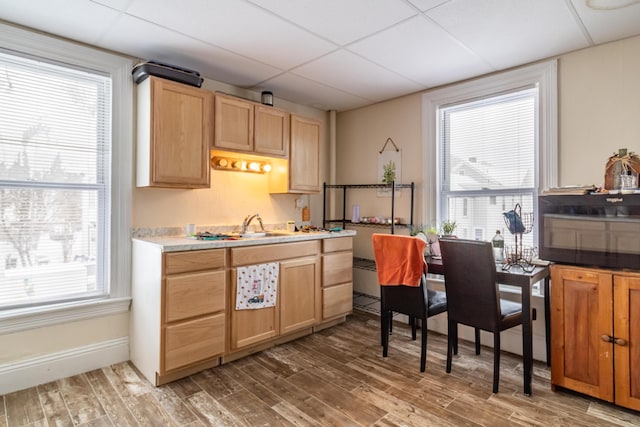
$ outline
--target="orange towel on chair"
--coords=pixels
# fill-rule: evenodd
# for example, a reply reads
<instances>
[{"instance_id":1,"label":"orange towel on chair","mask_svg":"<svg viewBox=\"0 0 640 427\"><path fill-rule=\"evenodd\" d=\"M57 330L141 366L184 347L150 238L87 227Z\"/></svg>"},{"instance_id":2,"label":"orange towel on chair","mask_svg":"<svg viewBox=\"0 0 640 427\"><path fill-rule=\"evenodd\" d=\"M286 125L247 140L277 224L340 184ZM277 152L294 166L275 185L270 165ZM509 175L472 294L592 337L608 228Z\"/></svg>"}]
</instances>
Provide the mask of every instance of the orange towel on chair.
<instances>
[{"instance_id":1,"label":"orange towel on chair","mask_svg":"<svg viewBox=\"0 0 640 427\"><path fill-rule=\"evenodd\" d=\"M385 286L395 286L399 285L416 286L420 286L420 279L422 272L426 273L426 264L423 253L426 242L420 239L413 237L399 235L381 234L373 234L372 239L378 279L379 284Z\"/></svg>"}]
</instances>

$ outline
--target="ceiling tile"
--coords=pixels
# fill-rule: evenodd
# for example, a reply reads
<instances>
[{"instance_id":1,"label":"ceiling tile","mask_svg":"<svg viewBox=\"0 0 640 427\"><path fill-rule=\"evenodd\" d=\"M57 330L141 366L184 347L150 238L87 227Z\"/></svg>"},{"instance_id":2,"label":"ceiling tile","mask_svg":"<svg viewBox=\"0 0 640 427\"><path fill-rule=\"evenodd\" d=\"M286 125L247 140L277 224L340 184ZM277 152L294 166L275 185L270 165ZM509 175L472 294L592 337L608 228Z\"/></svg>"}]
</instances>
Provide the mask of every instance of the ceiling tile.
<instances>
[{"instance_id":1,"label":"ceiling tile","mask_svg":"<svg viewBox=\"0 0 640 427\"><path fill-rule=\"evenodd\" d=\"M477 0L471 1L454 0L426 13L452 35L495 67L501 69L526 63L589 46L580 28L564 1L554 0Z\"/></svg>"},{"instance_id":2,"label":"ceiling tile","mask_svg":"<svg viewBox=\"0 0 640 427\"><path fill-rule=\"evenodd\" d=\"M640 3L636 0L593 0L589 1L579 0L572 0L572 3L593 41L598 44L629 37L637 34L640 27Z\"/></svg>"},{"instance_id":3,"label":"ceiling tile","mask_svg":"<svg viewBox=\"0 0 640 427\"><path fill-rule=\"evenodd\" d=\"M352 45L348 49L406 77L429 87L440 85L487 73L493 70L487 63L463 46L440 27L422 16L418 16L380 33L374 35Z\"/></svg>"},{"instance_id":4,"label":"ceiling tile","mask_svg":"<svg viewBox=\"0 0 640 427\"><path fill-rule=\"evenodd\" d=\"M280 0L276 2L272 0L249 0L256 4L267 9L278 15L338 44L343 45L359 39L388 27L414 15L419 12L402 0L351 0L347 1L341 0L306 1L294 0Z\"/></svg>"},{"instance_id":5,"label":"ceiling tile","mask_svg":"<svg viewBox=\"0 0 640 427\"><path fill-rule=\"evenodd\" d=\"M151 0L136 0L127 11L127 13L214 45L278 68L287 69L334 50L336 46L252 4L236 0L183 0L174 2Z\"/></svg>"},{"instance_id":6,"label":"ceiling tile","mask_svg":"<svg viewBox=\"0 0 640 427\"><path fill-rule=\"evenodd\" d=\"M121 12L84 0L32 0L26 1L0 0L0 19L15 23L60 36L90 44L94 44L95 40L116 20Z\"/></svg>"},{"instance_id":7,"label":"ceiling tile","mask_svg":"<svg viewBox=\"0 0 640 427\"><path fill-rule=\"evenodd\" d=\"M368 61L350 52L339 50L295 69L293 73L361 97L378 101L417 91L423 88L420 85Z\"/></svg>"},{"instance_id":8,"label":"ceiling tile","mask_svg":"<svg viewBox=\"0 0 640 427\"><path fill-rule=\"evenodd\" d=\"M448 2L449 0L408 0L421 11L426 11Z\"/></svg>"},{"instance_id":9,"label":"ceiling tile","mask_svg":"<svg viewBox=\"0 0 640 427\"><path fill-rule=\"evenodd\" d=\"M175 33L151 23L129 16L123 15L102 38L98 44L102 47L119 51L146 60L156 60L191 69L198 71L203 76L233 85L244 87L252 86L283 71L219 48L208 45L200 41Z\"/></svg>"},{"instance_id":10,"label":"ceiling tile","mask_svg":"<svg viewBox=\"0 0 640 427\"><path fill-rule=\"evenodd\" d=\"M276 106L278 102L278 98L324 110L334 109L338 111L343 111L370 104L374 101L359 97L322 84L291 73L285 73L267 81L260 85L259 90L269 90L273 92Z\"/></svg>"}]
</instances>

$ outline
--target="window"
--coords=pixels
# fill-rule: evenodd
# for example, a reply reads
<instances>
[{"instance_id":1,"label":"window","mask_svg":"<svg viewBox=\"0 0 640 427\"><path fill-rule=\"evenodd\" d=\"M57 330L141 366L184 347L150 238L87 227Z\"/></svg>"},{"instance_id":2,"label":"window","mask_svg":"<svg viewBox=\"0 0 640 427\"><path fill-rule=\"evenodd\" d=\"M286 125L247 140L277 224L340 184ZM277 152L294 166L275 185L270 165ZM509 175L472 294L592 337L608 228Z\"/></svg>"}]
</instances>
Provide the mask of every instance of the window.
<instances>
[{"instance_id":1,"label":"window","mask_svg":"<svg viewBox=\"0 0 640 427\"><path fill-rule=\"evenodd\" d=\"M102 302L129 296L129 261L122 256L129 257L128 218L112 214L130 202L131 153L122 147L131 145L132 99L130 77L130 60L1 24L0 49L0 207L0 320L18 314L23 318L26 314L90 304L95 306ZM68 320L75 315L67 313L62 316ZM21 328L14 324L9 330ZM50 318L41 320L51 324Z\"/></svg>"},{"instance_id":2,"label":"window","mask_svg":"<svg viewBox=\"0 0 640 427\"><path fill-rule=\"evenodd\" d=\"M435 208L426 205L425 212L440 221L447 218L459 224L456 233L460 238L489 240L497 230L510 237L502 213L519 205L522 213L534 212L534 226L531 233L523 236L523 245L534 246L537 241L536 218L538 189L555 185L556 179L556 62L548 62L433 91L424 95L424 124L426 128L425 170L437 170L424 179L437 182L435 194L425 193L425 200L434 202ZM506 245L515 243L507 237Z\"/></svg>"}]
</instances>

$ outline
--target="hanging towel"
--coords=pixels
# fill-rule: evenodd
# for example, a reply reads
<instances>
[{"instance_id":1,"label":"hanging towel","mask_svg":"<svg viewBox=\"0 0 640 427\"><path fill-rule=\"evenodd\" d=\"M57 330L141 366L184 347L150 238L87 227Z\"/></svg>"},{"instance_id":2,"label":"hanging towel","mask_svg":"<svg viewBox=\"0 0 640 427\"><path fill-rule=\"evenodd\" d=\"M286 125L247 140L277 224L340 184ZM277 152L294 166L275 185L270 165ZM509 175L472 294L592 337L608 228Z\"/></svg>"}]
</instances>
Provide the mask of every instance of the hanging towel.
<instances>
[{"instance_id":1,"label":"hanging towel","mask_svg":"<svg viewBox=\"0 0 640 427\"><path fill-rule=\"evenodd\" d=\"M277 301L277 291L279 267L279 262L260 264L237 268L237 279L236 310L249 309L257 309L275 306Z\"/></svg>"},{"instance_id":2,"label":"hanging towel","mask_svg":"<svg viewBox=\"0 0 640 427\"><path fill-rule=\"evenodd\" d=\"M379 284L385 286L396 286L400 285L415 286L419 286L421 275L427 271L427 267L424 258L425 241L418 238L400 235L380 234L373 234L372 238L375 261Z\"/></svg>"}]
</instances>

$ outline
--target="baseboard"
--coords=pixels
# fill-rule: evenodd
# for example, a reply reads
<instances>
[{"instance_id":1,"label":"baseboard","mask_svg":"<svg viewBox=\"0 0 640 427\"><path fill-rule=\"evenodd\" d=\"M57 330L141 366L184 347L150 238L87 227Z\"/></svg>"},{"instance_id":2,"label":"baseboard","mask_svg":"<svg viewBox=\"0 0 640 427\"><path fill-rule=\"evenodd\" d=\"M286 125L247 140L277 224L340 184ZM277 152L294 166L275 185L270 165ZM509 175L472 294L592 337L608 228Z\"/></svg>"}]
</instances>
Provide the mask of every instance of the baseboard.
<instances>
[{"instance_id":1,"label":"baseboard","mask_svg":"<svg viewBox=\"0 0 640 427\"><path fill-rule=\"evenodd\" d=\"M76 375L113 364L129 360L129 337L123 337L86 346L63 351L3 365L0 365L0 395L32 387L59 379Z\"/></svg>"}]
</instances>

